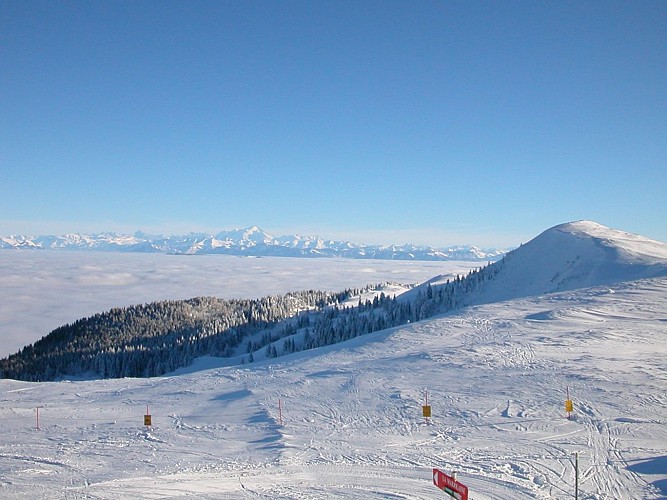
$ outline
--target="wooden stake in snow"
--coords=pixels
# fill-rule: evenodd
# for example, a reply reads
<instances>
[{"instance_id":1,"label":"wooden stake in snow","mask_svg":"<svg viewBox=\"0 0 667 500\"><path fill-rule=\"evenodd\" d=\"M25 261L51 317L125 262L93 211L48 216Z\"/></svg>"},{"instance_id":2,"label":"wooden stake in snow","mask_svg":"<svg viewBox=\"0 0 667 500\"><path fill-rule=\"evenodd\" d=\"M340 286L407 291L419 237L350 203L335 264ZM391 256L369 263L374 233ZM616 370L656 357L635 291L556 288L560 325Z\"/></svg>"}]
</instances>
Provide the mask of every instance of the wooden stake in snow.
<instances>
[{"instance_id":1,"label":"wooden stake in snow","mask_svg":"<svg viewBox=\"0 0 667 500\"><path fill-rule=\"evenodd\" d=\"M427 419L431 417L431 407L428 403L428 389L426 389L425 392L425 402L422 408L423 417L424 417L426 421L428 421Z\"/></svg>"},{"instance_id":2,"label":"wooden stake in snow","mask_svg":"<svg viewBox=\"0 0 667 500\"><path fill-rule=\"evenodd\" d=\"M144 424L147 428L151 426L152 424L152 419L150 414L148 404L146 407L146 413L144 416Z\"/></svg>"}]
</instances>

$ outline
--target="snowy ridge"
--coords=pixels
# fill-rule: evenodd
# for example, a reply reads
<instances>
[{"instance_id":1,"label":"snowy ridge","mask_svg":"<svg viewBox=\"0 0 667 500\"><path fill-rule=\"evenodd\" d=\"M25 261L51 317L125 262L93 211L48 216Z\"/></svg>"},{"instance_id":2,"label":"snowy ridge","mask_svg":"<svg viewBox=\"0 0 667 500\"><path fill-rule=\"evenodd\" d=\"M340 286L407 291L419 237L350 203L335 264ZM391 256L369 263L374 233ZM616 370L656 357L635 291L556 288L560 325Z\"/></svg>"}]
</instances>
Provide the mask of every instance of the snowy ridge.
<instances>
[{"instance_id":1,"label":"snowy ridge","mask_svg":"<svg viewBox=\"0 0 667 500\"><path fill-rule=\"evenodd\" d=\"M517 298L662 276L667 276L667 244L630 233L609 228L591 221L578 221L555 226L545 231L527 243L508 253L500 260L483 270L494 277L475 285L465 301L467 305L497 302ZM442 284L444 280L436 277L428 283L432 285Z\"/></svg>"},{"instance_id":2,"label":"snowy ridge","mask_svg":"<svg viewBox=\"0 0 667 500\"><path fill-rule=\"evenodd\" d=\"M319 257L337 257L363 259L422 260L496 260L506 251L498 249L483 249L473 246L456 246L445 248L438 248L408 244L402 245L365 245L342 241L327 240L314 236L287 235L275 237L255 226L248 228L222 231L215 235L204 233L192 233L182 236L148 235L140 231L132 235L112 233L103 233L87 235L77 234L68 234L60 236L38 236L34 237L21 235L0 237L0 248L27 249L65 249L157 253L193 255L198 254L222 254L248 256Z\"/></svg>"}]
</instances>

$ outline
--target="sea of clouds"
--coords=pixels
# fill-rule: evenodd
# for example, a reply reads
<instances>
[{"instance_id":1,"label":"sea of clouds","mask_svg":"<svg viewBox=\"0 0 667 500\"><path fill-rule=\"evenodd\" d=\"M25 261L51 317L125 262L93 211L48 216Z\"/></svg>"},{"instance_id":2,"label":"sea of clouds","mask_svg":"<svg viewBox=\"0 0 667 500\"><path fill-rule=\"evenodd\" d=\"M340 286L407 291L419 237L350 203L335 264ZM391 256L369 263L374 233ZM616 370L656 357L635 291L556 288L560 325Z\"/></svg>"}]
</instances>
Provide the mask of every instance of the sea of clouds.
<instances>
[{"instance_id":1,"label":"sea of clouds","mask_svg":"<svg viewBox=\"0 0 667 500\"><path fill-rule=\"evenodd\" d=\"M183 256L156 254L133 254L71 251L1 250L0 258L0 357L4 357L38 340L59 326L112 308L168 299L184 299L199 296L214 296L224 298L255 298L298 290L315 289L336 291L389 281L406 284L422 282L436 275L464 273L480 264L472 262L450 262L285 258L254 258L217 255Z\"/></svg>"}]
</instances>

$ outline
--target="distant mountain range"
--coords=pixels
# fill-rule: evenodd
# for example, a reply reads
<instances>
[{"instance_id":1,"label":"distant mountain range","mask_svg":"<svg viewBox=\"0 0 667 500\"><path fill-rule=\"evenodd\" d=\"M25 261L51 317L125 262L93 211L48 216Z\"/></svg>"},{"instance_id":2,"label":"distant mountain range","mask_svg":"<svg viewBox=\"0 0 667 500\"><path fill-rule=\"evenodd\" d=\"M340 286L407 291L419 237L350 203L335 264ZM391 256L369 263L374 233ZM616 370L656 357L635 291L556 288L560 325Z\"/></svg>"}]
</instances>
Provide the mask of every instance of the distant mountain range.
<instances>
[{"instance_id":1,"label":"distant mountain range","mask_svg":"<svg viewBox=\"0 0 667 500\"><path fill-rule=\"evenodd\" d=\"M149 235L139 231L131 235L112 233L29 236L19 235L0 237L0 248L12 249L87 250L177 254L181 255L220 254L243 256L318 257L336 257L362 259L441 261L448 260L483 261L495 261L507 252L500 249L483 249L467 245L438 248L408 244L402 245L365 245L342 241L325 240L316 236L291 235L275 237L255 226L221 232L215 235L203 233L192 233L180 236Z\"/></svg>"}]
</instances>

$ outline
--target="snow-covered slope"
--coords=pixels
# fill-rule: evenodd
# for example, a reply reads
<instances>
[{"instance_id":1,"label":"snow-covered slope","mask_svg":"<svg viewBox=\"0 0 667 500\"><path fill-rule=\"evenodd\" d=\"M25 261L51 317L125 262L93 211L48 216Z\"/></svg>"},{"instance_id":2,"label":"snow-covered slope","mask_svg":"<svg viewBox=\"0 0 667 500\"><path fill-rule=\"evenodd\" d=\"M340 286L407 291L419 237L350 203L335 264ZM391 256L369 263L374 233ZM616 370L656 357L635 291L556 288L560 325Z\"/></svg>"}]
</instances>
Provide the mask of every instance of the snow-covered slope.
<instances>
[{"instance_id":1,"label":"snow-covered slope","mask_svg":"<svg viewBox=\"0 0 667 500\"><path fill-rule=\"evenodd\" d=\"M577 221L559 225L545 231L527 243L508 253L499 261L492 264L486 270L493 278L474 285L474 289L464 301L468 305L494 302L516 298L563 291L653 277L667 276L667 244L630 233L609 228L591 221ZM443 284L444 279L437 277L430 281L431 285Z\"/></svg>"},{"instance_id":2,"label":"snow-covered slope","mask_svg":"<svg viewBox=\"0 0 667 500\"><path fill-rule=\"evenodd\" d=\"M667 275L667 244L655 241L636 235L606 227L591 221L581 221L559 225L546 231L508 255L497 281L489 292L493 295L502 293L501 288L509 297L524 296L566 290L657 276Z\"/></svg>"},{"instance_id":3,"label":"snow-covered slope","mask_svg":"<svg viewBox=\"0 0 667 500\"><path fill-rule=\"evenodd\" d=\"M0 497L5 498L76 498L121 499L149 498L406 499L449 498L432 484L431 468L457 472L473 500L574 498L574 453L579 452L579 498L589 500L661 499L667 496L667 277L471 307L446 316L358 338L342 344L242 367L205 370L162 378L46 383L30 383L1 380L3 437L0 443ZM565 419L564 406L567 390L574 402L574 419ZM427 390L433 418L421 417ZM147 404L153 427L142 426Z\"/></svg>"}]
</instances>

